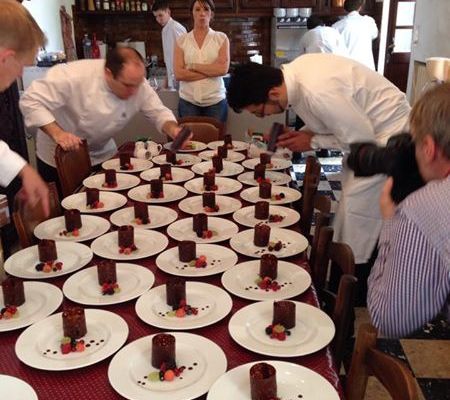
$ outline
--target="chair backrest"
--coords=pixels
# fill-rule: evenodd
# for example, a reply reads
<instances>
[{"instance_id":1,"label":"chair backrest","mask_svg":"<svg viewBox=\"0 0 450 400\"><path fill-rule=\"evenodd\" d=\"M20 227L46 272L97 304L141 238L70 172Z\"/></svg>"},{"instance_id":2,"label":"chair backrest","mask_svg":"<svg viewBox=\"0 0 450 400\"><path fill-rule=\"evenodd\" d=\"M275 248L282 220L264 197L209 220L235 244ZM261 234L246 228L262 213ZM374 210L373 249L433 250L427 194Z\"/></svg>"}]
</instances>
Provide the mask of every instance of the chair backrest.
<instances>
[{"instance_id":1,"label":"chair backrest","mask_svg":"<svg viewBox=\"0 0 450 400\"><path fill-rule=\"evenodd\" d=\"M307 156L305 172L302 189L302 196L300 208L301 219L300 220L300 230L303 235L309 239L310 239L310 233L314 209L314 200L320 180L321 163L314 157Z\"/></svg>"},{"instance_id":2,"label":"chair backrest","mask_svg":"<svg viewBox=\"0 0 450 400\"><path fill-rule=\"evenodd\" d=\"M331 236L322 235L321 243L319 245L319 235L321 228L325 227L330 225L331 221L331 214L327 212L319 212L316 216L315 226L315 230L311 242L311 246L309 260L311 267L315 266L316 261L316 257L328 257L327 252L333 236L333 232L331 232Z\"/></svg>"},{"instance_id":3,"label":"chair backrest","mask_svg":"<svg viewBox=\"0 0 450 400\"><path fill-rule=\"evenodd\" d=\"M416 382L411 372L406 365L406 364L396 358L386 354L376 348L377 330L370 324L363 324L359 328L349 373L346 384L346 396L347 400L363 400L365 393L369 375L374 375L384 386L394 400L418 400L419 396Z\"/></svg>"},{"instance_id":4,"label":"chair backrest","mask_svg":"<svg viewBox=\"0 0 450 400\"><path fill-rule=\"evenodd\" d=\"M88 147L86 140L83 140L78 150L72 151L64 151L61 146L57 145L55 152L55 158L56 166L63 196L65 197L73 193L77 188L81 186L83 180L91 174L91 164Z\"/></svg>"},{"instance_id":5,"label":"chair backrest","mask_svg":"<svg viewBox=\"0 0 450 400\"><path fill-rule=\"evenodd\" d=\"M190 117L183 117L178 119L178 124L189 127L193 133L193 140L199 141L204 143L208 143L212 141L223 140L225 132L225 128L224 124L220 121L214 118L210 117L196 116Z\"/></svg>"},{"instance_id":6,"label":"chair backrest","mask_svg":"<svg viewBox=\"0 0 450 400\"><path fill-rule=\"evenodd\" d=\"M31 208L23 199L16 195L14 199L14 206L12 216L18 235L20 244L22 248L29 247L37 242L33 234L35 227L47 218L43 214L42 206L39 204ZM58 192L55 182L48 183L49 191L50 214L48 218L53 218L61 215L62 213L59 200Z\"/></svg>"}]
</instances>

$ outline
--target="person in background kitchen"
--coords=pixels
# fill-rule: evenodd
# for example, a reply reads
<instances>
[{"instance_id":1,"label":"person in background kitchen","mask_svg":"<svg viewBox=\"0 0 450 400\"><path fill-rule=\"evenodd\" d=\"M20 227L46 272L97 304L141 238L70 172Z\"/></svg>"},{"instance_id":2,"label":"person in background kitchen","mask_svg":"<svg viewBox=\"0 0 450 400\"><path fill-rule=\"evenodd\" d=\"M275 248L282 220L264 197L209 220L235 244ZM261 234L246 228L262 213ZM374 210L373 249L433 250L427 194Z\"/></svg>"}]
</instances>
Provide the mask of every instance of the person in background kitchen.
<instances>
[{"instance_id":1,"label":"person in background kitchen","mask_svg":"<svg viewBox=\"0 0 450 400\"><path fill-rule=\"evenodd\" d=\"M353 250L357 264L356 273L360 281L359 304L364 303L366 289L364 285L370 270L370 259L375 248L382 224L378 203L378 199L385 177L380 175L364 178L355 178L353 173L346 165L345 159L350 143L372 141L384 146L391 135L407 130L410 107L405 95L389 81L374 71L351 59L331 54L304 54L280 69L269 66L250 63L236 67L231 77L227 97L230 107L239 112L244 109L260 117L284 112L290 105L306 125L299 131L287 131L279 137L277 145L297 152L322 149L341 149L344 153L342 177L342 192L337 212L334 221L334 240L348 243Z\"/></svg>"},{"instance_id":2,"label":"person in background kitchen","mask_svg":"<svg viewBox=\"0 0 450 400\"><path fill-rule=\"evenodd\" d=\"M152 11L157 21L162 27L162 40L164 61L166 66L166 78L164 84L164 88L177 88L178 85L174 78L174 69L173 64L175 43L179 37L187 32L185 27L171 17L171 12L169 6L169 2L165 0L156 0L152 6Z\"/></svg>"},{"instance_id":3,"label":"person in background kitchen","mask_svg":"<svg viewBox=\"0 0 450 400\"><path fill-rule=\"evenodd\" d=\"M66 151L77 150L83 138L87 139L92 165L97 166L114 155L117 150L113 135L123 128L136 113L142 112L148 120L154 123L158 130L172 137L176 136L181 129L178 125L172 112L162 104L160 99L145 78L145 66L141 55L135 49L122 47L109 50L106 60L81 60L55 66L50 69L45 78L33 81L20 100L20 105L26 126L34 129L38 128L36 146L38 169L47 181L58 181L54 157L55 150L57 143Z\"/></svg>"},{"instance_id":4,"label":"person in background kitchen","mask_svg":"<svg viewBox=\"0 0 450 400\"><path fill-rule=\"evenodd\" d=\"M39 48L45 45L46 40L44 34L28 11L15 0L0 0L0 92L6 90L17 78L21 76L25 65L34 65L36 54ZM19 155L10 149L4 141L0 141L0 186L7 187L15 177L19 176L22 181L22 187L19 193L22 198L34 207L40 202L46 215L49 215L49 206L48 187L35 170Z\"/></svg>"},{"instance_id":5,"label":"person in background kitchen","mask_svg":"<svg viewBox=\"0 0 450 400\"><path fill-rule=\"evenodd\" d=\"M179 116L206 116L213 117L225 123L227 119L228 108L223 77L228 71L230 61L229 48L229 41L226 34L212 30L210 24L214 14L215 6L213 0L192 0L190 6L190 11L193 17L194 25L193 30L178 39L175 47L174 60L175 77L180 82L179 95Z\"/></svg>"},{"instance_id":6,"label":"person in background kitchen","mask_svg":"<svg viewBox=\"0 0 450 400\"><path fill-rule=\"evenodd\" d=\"M364 0L345 0L344 7L349 14L339 21L334 24L333 28L337 29L341 34L344 40L344 42L349 52L349 57L365 65L370 69L375 70L374 58L372 48L372 41L378 37L378 29L374 19L369 16L363 16L359 14L364 4Z\"/></svg>"}]
</instances>

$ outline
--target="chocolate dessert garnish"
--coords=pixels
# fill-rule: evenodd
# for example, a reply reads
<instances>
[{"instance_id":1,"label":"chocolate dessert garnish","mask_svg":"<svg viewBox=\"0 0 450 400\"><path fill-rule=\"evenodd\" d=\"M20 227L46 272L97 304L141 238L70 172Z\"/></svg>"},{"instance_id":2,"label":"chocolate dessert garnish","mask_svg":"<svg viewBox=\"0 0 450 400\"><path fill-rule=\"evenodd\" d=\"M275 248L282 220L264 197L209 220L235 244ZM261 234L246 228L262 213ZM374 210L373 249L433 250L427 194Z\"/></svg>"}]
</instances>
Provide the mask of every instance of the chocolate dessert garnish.
<instances>
[{"instance_id":1,"label":"chocolate dessert garnish","mask_svg":"<svg viewBox=\"0 0 450 400\"><path fill-rule=\"evenodd\" d=\"M56 260L57 258L57 252L55 242L54 240L44 239L43 239L38 243L38 247L39 261L46 263L47 262L52 262Z\"/></svg>"},{"instance_id":2,"label":"chocolate dessert garnish","mask_svg":"<svg viewBox=\"0 0 450 400\"><path fill-rule=\"evenodd\" d=\"M119 227L118 232L118 246L124 248L132 248L134 245L134 230L133 226L129 225L124 225Z\"/></svg>"},{"instance_id":3,"label":"chocolate dessert garnish","mask_svg":"<svg viewBox=\"0 0 450 400\"><path fill-rule=\"evenodd\" d=\"M253 365L250 369L250 378L251 400L277 400L277 391L276 372L275 368L271 365L265 362L261 362Z\"/></svg>"},{"instance_id":4,"label":"chocolate dessert garnish","mask_svg":"<svg viewBox=\"0 0 450 400\"><path fill-rule=\"evenodd\" d=\"M254 173L254 179L257 180L264 180L265 178L266 165L264 164L258 164L255 166Z\"/></svg>"},{"instance_id":5,"label":"chocolate dessert garnish","mask_svg":"<svg viewBox=\"0 0 450 400\"><path fill-rule=\"evenodd\" d=\"M272 254L264 254L261 256L260 263L260 267L259 276L262 278L268 277L274 281L277 277L277 272L278 260L276 256Z\"/></svg>"},{"instance_id":6,"label":"chocolate dessert garnish","mask_svg":"<svg viewBox=\"0 0 450 400\"><path fill-rule=\"evenodd\" d=\"M215 171L208 171L203 174L203 181L205 190L209 191L214 189L215 185Z\"/></svg>"},{"instance_id":7,"label":"chocolate dessert garnish","mask_svg":"<svg viewBox=\"0 0 450 400\"><path fill-rule=\"evenodd\" d=\"M278 324L284 326L285 329L291 329L295 327L296 323L296 307L294 302L290 301L282 300L284 301L275 301L273 305L273 319L272 324L273 326Z\"/></svg>"},{"instance_id":8,"label":"chocolate dessert garnish","mask_svg":"<svg viewBox=\"0 0 450 400\"><path fill-rule=\"evenodd\" d=\"M213 156L212 159L212 164L214 169L216 173L220 173L223 169L223 161L221 157L219 156Z\"/></svg>"},{"instance_id":9,"label":"chocolate dessert garnish","mask_svg":"<svg viewBox=\"0 0 450 400\"><path fill-rule=\"evenodd\" d=\"M64 336L73 339L78 339L86 335L87 331L84 309L80 307L74 306L65 309L62 314Z\"/></svg>"},{"instance_id":10,"label":"chocolate dessert garnish","mask_svg":"<svg viewBox=\"0 0 450 400\"><path fill-rule=\"evenodd\" d=\"M264 247L268 245L269 244L270 234L270 226L269 226L265 224L259 224L255 226L254 235L254 245L260 247Z\"/></svg>"},{"instance_id":11,"label":"chocolate dessert garnish","mask_svg":"<svg viewBox=\"0 0 450 400\"><path fill-rule=\"evenodd\" d=\"M267 153L261 153L260 156L260 164L266 165L267 164L271 164L271 155Z\"/></svg>"},{"instance_id":12,"label":"chocolate dessert garnish","mask_svg":"<svg viewBox=\"0 0 450 400\"><path fill-rule=\"evenodd\" d=\"M191 261L196 259L196 244L194 241L188 240L184 240L179 242L178 246L179 254L179 260L182 262L191 262Z\"/></svg>"},{"instance_id":13,"label":"chocolate dessert garnish","mask_svg":"<svg viewBox=\"0 0 450 400\"><path fill-rule=\"evenodd\" d=\"M150 190L151 198L158 198L162 197L163 191L163 183L161 179L152 179L150 182Z\"/></svg>"},{"instance_id":14,"label":"chocolate dessert garnish","mask_svg":"<svg viewBox=\"0 0 450 400\"><path fill-rule=\"evenodd\" d=\"M166 302L168 305L177 309L182 301L186 302L186 281L178 277L172 277L167 280L166 286Z\"/></svg>"},{"instance_id":15,"label":"chocolate dessert garnish","mask_svg":"<svg viewBox=\"0 0 450 400\"><path fill-rule=\"evenodd\" d=\"M217 154L220 158L225 159L227 158L228 154L228 150L227 146L223 145L225 146L218 146L217 150Z\"/></svg>"},{"instance_id":16,"label":"chocolate dessert garnish","mask_svg":"<svg viewBox=\"0 0 450 400\"><path fill-rule=\"evenodd\" d=\"M164 362L167 368L174 368L176 365L175 342L175 338L173 335L161 333L153 336L152 340L151 363L153 367L159 370Z\"/></svg>"},{"instance_id":17,"label":"chocolate dessert garnish","mask_svg":"<svg viewBox=\"0 0 450 400\"><path fill-rule=\"evenodd\" d=\"M99 189L95 188L87 188L86 191L86 205L92 207L94 207L99 201Z\"/></svg>"},{"instance_id":18,"label":"chocolate dessert garnish","mask_svg":"<svg viewBox=\"0 0 450 400\"><path fill-rule=\"evenodd\" d=\"M215 209L216 205L216 197L214 192L203 192L202 195L202 203L203 207L207 207L211 209Z\"/></svg>"},{"instance_id":19,"label":"chocolate dessert garnish","mask_svg":"<svg viewBox=\"0 0 450 400\"><path fill-rule=\"evenodd\" d=\"M200 213L193 215L193 230L196 232L197 236L201 238L203 236L203 232L208 230L208 218L206 214L204 213Z\"/></svg>"},{"instance_id":20,"label":"chocolate dessert garnish","mask_svg":"<svg viewBox=\"0 0 450 400\"><path fill-rule=\"evenodd\" d=\"M259 183L259 197L265 199L270 199L271 197L271 190L272 186L271 183L264 181L263 181Z\"/></svg>"},{"instance_id":21,"label":"chocolate dessert garnish","mask_svg":"<svg viewBox=\"0 0 450 400\"><path fill-rule=\"evenodd\" d=\"M82 224L80 212L78 209L70 209L64 211L64 217L66 230L69 232L72 232L77 229L77 230L81 228Z\"/></svg>"},{"instance_id":22,"label":"chocolate dessert garnish","mask_svg":"<svg viewBox=\"0 0 450 400\"><path fill-rule=\"evenodd\" d=\"M99 285L107 284L111 284L117 282L116 263L112 260L102 260L97 263L97 269L98 281Z\"/></svg>"},{"instance_id":23,"label":"chocolate dessert garnish","mask_svg":"<svg viewBox=\"0 0 450 400\"><path fill-rule=\"evenodd\" d=\"M146 203L140 202L135 202L134 205L134 213L135 219L137 219L143 224L147 224L150 222L148 210L148 206Z\"/></svg>"},{"instance_id":24,"label":"chocolate dessert garnish","mask_svg":"<svg viewBox=\"0 0 450 400\"><path fill-rule=\"evenodd\" d=\"M24 285L22 280L9 275L1 284L3 293L3 302L5 307L9 306L13 306L17 307L22 305L25 302Z\"/></svg>"},{"instance_id":25,"label":"chocolate dessert garnish","mask_svg":"<svg viewBox=\"0 0 450 400\"><path fill-rule=\"evenodd\" d=\"M255 218L261 220L265 220L269 218L269 202L265 201L257 201L255 205L255 215L254 213Z\"/></svg>"},{"instance_id":26,"label":"chocolate dessert garnish","mask_svg":"<svg viewBox=\"0 0 450 400\"><path fill-rule=\"evenodd\" d=\"M112 169L108 169L106 170L105 171L105 183L108 187L112 187L117 186L117 183L116 170Z\"/></svg>"},{"instance_id":27,"label":"chocolate dessert garnish","mask_svg":"<svg viewBox=\"0 0 450 400\"><path fill-rule=\"evenodd\" d=\"M176 165L177 163L176 152L175 152L168 150L167 149L166 156L166 161L171 164Z\"/></svg>"}]
</instances>

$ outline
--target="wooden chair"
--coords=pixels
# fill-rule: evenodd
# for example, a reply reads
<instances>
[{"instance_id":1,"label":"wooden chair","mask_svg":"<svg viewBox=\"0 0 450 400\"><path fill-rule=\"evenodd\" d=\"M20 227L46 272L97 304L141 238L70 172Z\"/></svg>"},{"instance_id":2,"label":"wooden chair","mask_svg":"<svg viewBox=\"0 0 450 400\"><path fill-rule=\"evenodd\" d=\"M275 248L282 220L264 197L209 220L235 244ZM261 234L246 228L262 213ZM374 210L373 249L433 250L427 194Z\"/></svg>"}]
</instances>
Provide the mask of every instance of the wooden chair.
<instances>
[{"instance_id":1,"label":"wooden chair","mask_svg":"<svg viewBox=\"0 0 450 400\"><path fill-rule=\"evenodd\" d=\"M199 141L204 143L208 143L212 141L223 140L225 132L225 128L224 124L220 121L214 118L210 117L196 116L191 117L187 117L179 118L178 121L179 124L189 127L193 133L193 140Z\"/></svg>"},{"instance_id":2,"label":"wooden chair","mask_svg":"<svg viewBox=\"0 0 450 400\"><path fill-rule=\"evenodd\" d=\"M20 197L16 195L14 202L12 217L18 234L20 244L23 249L37 243L33 233L35 228L38 224L47 219L44 216L42 207L39 203L37 206L31 208ZM48 184L49 192L50 214L48 218L53 218L62 215L56 183L52 182Z\"/></svg>"},{"instance_id":3,"label":"wooden chair","mask_svg":"<svg viewBox=\"0 0 450 400\"><path fill-rule=\"evenodd\" d=\"M62 194L65 197L73 193L76 189L80 187L84 179L90 175L92 169L87 143L84 139L78 150L74 151L64 151L61 146L57 145L56 147L55 154L56 167L61 186Z\"/></svg>"},{"instance_id":4,"label":"wooden chair","mask_svg":"<svg viewBox=\"0 0 450 400\"><path fill-rule=\"evenodd\" d=\"M351 365L346 384L346 400L363 400L365 393L369 375L374 375L383 385L386 388L393 400L418 400L419 396L416 382L411 372L405 363L376 349L377 329L370 324L364 324L360 326L353 354Z\"/></svg>"}]
</instances>

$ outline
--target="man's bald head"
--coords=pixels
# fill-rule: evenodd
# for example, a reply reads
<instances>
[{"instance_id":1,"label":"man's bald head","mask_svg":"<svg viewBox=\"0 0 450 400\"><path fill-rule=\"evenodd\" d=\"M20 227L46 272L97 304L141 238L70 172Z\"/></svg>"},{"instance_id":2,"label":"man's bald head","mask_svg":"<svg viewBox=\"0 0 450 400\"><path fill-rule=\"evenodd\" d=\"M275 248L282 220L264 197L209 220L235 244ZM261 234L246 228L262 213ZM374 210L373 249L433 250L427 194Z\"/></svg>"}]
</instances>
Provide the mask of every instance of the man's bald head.
<instances>
[{"instance_id":1,"label":"man's bald head","mask_svg":"<svg viewBox=\"0 0 450 400\"><path fill-rule=\"evenodd\" d=\"M125 47L117 47L108 51L105 64L105 68L109 70L112 74L114 78L118 77L124 68L126 64L135 64L144 67L144 60L140 53L133 48Z\"/></svg>"}]
</instances>

